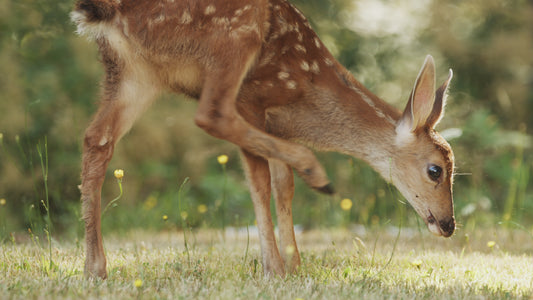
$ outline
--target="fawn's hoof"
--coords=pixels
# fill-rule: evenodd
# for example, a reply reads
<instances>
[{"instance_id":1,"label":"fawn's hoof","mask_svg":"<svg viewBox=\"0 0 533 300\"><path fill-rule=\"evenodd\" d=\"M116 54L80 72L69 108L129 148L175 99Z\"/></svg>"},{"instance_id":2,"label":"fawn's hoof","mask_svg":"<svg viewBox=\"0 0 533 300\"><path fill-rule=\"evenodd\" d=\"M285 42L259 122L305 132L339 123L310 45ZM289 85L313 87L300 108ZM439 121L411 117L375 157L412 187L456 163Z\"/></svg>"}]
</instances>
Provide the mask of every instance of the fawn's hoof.
<instances>
[{"instance_id":1,"label":"fawn's hoof","mask_svg":"<svg viewBox=\"0 0 533 300\"><path fill-rule=\"evenodd\" d=\"M315 189L319 192L326 194L331 195L335 194L335 190L332 184L330 183L329 183L324 186Z\"/></svg>"},{"instance_id":2,"label":"fawn's hoof","mask_svg":"<svg viewBox=\"0 0 533 300\"><path fill-rule=\"evenodd\" d=\"M85 278L90 279L100 279L104 280L107 279L107 273L106 269L105 264L103 266L94 264L88 264L86 263L84 270L84 272Z\"/></svg>"}]
</instances>

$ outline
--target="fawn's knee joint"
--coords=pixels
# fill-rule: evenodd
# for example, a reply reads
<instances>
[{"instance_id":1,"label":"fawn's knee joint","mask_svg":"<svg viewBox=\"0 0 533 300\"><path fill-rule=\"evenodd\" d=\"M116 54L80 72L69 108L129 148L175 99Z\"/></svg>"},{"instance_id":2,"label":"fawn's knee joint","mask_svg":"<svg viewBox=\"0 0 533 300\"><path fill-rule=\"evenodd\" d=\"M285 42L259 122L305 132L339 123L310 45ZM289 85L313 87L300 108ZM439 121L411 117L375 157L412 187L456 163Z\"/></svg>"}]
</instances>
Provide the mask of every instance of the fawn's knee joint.
<instances>
[{"instance_id":1,"label":"fawn's knee joint","mask_svg":"<svg viewBox=\"0 0 533 300\"><path fill-rule=\"evenodd\" d=\"M97 148L101 148L106 146L109 145L112 140L112 137L106 134L91 134L87 133L85 136L84 141L84 146L87 148L92 148L96 147Z\"/></svg>"},{"instance_id":2,"label":"fawn's knee joint","mask_svg":"<svg viewBox=\"0 0 533 300\"><path fill-rule=\"evenodd\" d=\"M197 126L207 131L207 130L210 126L212 122L208 117L203 114L196 114L194 121Z\"/></svg>"},{"instance_id":3,"label":"fawn's knee joint","mask_svg":"<svg viewBox=\"0 0 533 300\"><path fill-rule=\"evenodd\" d=\"M98 144L100 146L105 146L109 141L109 139L104 135L100 140Z\"/></svg>"},{"instance_id":4,"label":"fawn's knee joint","mask_svg":"<svg viewBox=\"0 0 533 300\"><path fill-rule=\"evenodd\" d=\"M216 137L223 137L230 133L232 129L232 124L235 119L233 116L226 116L216 112L211 114L197 114L194 120L196 125L204 130L208 133Z\"/></svg>"}]
</instances>

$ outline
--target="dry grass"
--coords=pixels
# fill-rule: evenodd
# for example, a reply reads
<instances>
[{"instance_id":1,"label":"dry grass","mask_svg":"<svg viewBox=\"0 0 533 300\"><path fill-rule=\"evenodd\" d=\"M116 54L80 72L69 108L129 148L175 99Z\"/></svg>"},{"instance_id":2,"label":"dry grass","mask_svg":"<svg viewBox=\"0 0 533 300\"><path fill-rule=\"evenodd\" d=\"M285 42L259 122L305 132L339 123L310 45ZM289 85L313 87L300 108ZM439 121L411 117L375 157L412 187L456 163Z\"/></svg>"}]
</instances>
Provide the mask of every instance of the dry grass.
<instances>
[{"instance_id":1,"label":"dry grass","mask_svg":"<svg viewBox=\"0 0 533 300\"><path fill-rule=\"evenodd\" d=\"M324 230L299 233L298 237L303 263L298 273L284 278L268 278L263 276L260 264L260 253L255 232L228 230L224 241L220 232L204 230L186 235L191 251L185 252L182 233L132 232L126 236L106 236L109 278L105 281L88 281L83 278L83 247L65 243L54 244L53 253L55 268L48 270L47 251L35 243L9 243L1 246L0 263L0 298L41 298L46 299L69 298L128 299L134 298L157 299L298 299L396 298L411 299L435 298L456 299L533 298L533 239L525 232L495 229L460 233L450 239L437 238L416 230L403 229L393 254L397 229L383 229L366 233L361 227L349 230ZM486 245L490 241L496 242L492 248Z\"/></svg>"}]
</instances>

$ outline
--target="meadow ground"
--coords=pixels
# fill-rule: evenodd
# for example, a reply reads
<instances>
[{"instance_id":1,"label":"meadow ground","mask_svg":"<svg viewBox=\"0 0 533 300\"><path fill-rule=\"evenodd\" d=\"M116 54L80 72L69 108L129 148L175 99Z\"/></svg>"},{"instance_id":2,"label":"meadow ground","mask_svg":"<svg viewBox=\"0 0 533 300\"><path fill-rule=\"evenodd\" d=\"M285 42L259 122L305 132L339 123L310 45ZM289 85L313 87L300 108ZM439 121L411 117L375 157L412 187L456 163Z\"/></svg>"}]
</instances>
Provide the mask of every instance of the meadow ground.
<instances>
[{"instance_id":1,"label":"meadow ground","mask_svg":"<svg viewBox=\"0 0 533 300\"><path fill-rule=\"evenodd\" d=\"M186 231L186 240L182 232L132 232L121 235L106 235L105 240L108 263L109 279L91 281L83 278L83 243L68 241L55 241L52 248L53 268L49 268L47 247L34 238L23 241L19 236L0 246L0 299L56 299L60 298L83 299L339 299L533 299L533 238L528 232L498 228L469 230L463 229L450 239L433 237L424 230L403 228L398 238L398 229L393 227L369 230L359 226L346 229L327 229L299 232L297 238L302 256L302 265L296 274L284 278L263 276L261 267L259 245L254 228L228 229L224 235L218 230Z\"/></svg>"}]
</instances>

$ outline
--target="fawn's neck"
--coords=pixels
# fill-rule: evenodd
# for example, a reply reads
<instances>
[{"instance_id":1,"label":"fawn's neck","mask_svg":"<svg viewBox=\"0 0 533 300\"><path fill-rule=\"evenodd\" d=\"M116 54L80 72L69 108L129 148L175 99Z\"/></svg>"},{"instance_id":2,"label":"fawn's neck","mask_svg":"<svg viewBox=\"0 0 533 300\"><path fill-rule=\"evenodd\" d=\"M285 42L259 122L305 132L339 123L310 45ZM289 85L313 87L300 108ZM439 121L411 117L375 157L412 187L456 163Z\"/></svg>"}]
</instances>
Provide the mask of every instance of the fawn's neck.
<instances>
[{"instance_id":1,"label":"fawn's neck","mask_svg":"<svg viewBox=\"0 0 533 300\"><path fill-rule=\"evenodd\" d=\"M342 87L337 92L334 100L342 109L336 110L336 115L344 121L341 125L342 130L331 135L331 144L332 150L339 151L367 161L371 165L375 168L383 175L388 174L390 166L390 160L394 155L397 150L396 141L396 126L400 118L401 114L397 109L382 100L369 91L353 77L354 76L341 66L338 66L336 73ZM329 135L325 131L323 135Z\"/></svg>"},{"instance_id":2,"label":"fawn's neck","mask_svg":"<svg viewBox=\"0 0 533 300\"><path fill-rule=\"evenodd\" d=\"M370 92L357 81L353 77L344 67L338 65L333 68L336 74L329 74L335 76L324 76L322 81L309 86L306 100L289 108L275 109L269 112L271 126L270 130L281 136L303 142L319 150L341 152L365 160L385 177L390 167L390 159L394 154L395 150L396 124L401 116L399 111ZM291 124L288 128L278 128L275 123L279 122L284 126Z\"/></svg>"}]
</instances>

